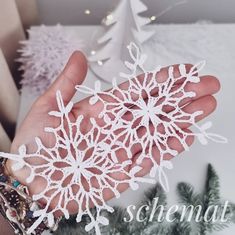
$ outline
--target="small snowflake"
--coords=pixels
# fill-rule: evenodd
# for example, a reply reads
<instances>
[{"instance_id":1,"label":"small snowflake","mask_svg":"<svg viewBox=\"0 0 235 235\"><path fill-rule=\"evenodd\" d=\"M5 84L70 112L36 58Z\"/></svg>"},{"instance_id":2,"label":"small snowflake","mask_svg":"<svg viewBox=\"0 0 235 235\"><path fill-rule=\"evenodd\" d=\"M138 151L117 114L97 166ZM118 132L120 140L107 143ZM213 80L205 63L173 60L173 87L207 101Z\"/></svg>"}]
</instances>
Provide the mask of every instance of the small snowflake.
<instances>
[{"instance_id":1,"label":"small snowflake","mask_svg":"<svg viewBox=\"0 0 235 235\"><path fill-rule=\"evenodd\" d=\"M73 52L77 50L81 50L84 46L83 40L76 40L72 38L72 36L64 31L61 25L47 27L43 25L38 28L33 28L28 31L29 35L29 40L21 42L22 48L18 51L21 53L21 57L17 60L23 64L20 68L23 72L23 78L21 82L24 87L28 87L38 94L42 94L59 75L66 64L69 58Z\"/></svg>"}]
</instances>

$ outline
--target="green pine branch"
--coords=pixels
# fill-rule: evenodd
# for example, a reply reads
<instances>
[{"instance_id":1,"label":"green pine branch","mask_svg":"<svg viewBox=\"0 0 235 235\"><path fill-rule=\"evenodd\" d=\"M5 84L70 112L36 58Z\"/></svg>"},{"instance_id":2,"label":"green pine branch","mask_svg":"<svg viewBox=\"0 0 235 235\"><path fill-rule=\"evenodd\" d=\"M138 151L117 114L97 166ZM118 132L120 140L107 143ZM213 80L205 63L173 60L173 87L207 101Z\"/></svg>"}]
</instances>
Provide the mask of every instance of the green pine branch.
<instances>
[{"instance_id":1,"label":"green pine branch","mask_svg":"<svg viewBox=\"0 0 235 235\"><path fill-rule=\"evenodd\" d=\"M102 235L191 235L195 229L195 225L198 232L197 234L204 235L210 234L216 231L220 231L231 225L233 222L235 225L235 204L230 203L229 206L225 212L226 224L218 219L215 223L202 221L197 223L189 222L185 218L181 222L181 211L175 213L172 218L175 219L173 223L162 222L158 222L158 217L160 210L157 211L153 217L152 221L149 221L153 207L155 203L155 198L159 199L157 205L161 205L165 208L163 214L164 218L167 208L167 196L160 184L157 184L146 192L140 204L136 206L137 210L141 205L147 205L150 209L149 211L145 208L141 210L140 219L146 218L143 222L139 222L135 219L130 222L125 222L124 217L129 218L126 209L118 207L116 208L114 213L102 212L105 217L109 218L110 224L101 228ZM199 205L202 207L202 217L204 217L205 212L210 206L219 205L220 210L218 215L222 214L224 202L221 200L219 178L214 168L209 163L207 170L207 175L204 192L200 194L195 192L194 187L188 183L182 182L177 185L177 194L181 203L186 206L193 206L195 207ZM84 228L90 222L89 217L84 216L81 223L76 223L75 217L72 217L68 220L62 220L58 229L55 233L55 235L95 235L94 231L87 233ZM210 212L207 216L211 216ZM195 219L196 214L194 214Z\"/></svg>"},{"instance_id":2,"label":"green pine branch","mask_svg":"<svg viewBox=\"0 0 235 235\"><path fill-rule=\"evenodd\" d=\"M208 164L207 174L207 178L206 183L204 195L205 195L204 200L205 205L208 207L208 206L218 204L216 203L220 202L221 197L220 196L220 187L219 178L215 170L211 164Z\"/></svg>"},{"instance_id":3,"label":"green pine branch","mask_svg":"<svg viewBox=\"0 0 235 235\"><path fill-rule=\"evenodd\" d=\"M101 231L102 231L102 234L107 235L119 235L117 234L130 235L131 233L131 223L134 223L132 222L125 222L124 220L125 216L127 219L128 217L126 210L126 209L119 207L114 207L114 211L116 212L110 213L106 213L106 215L103 215L109 218L109 224L108 226L104 226Z\"/></svg>"},{"instance_id":4,"label":"green pine branch","mask_svg":"<svg viewBox=\"0 0 235 235\"><path fill-rule=\"evenodd\" d=\"M202 205L203 201L203 199L201 195L194 192L194 187L188 183L182 182L177 185L177 193L181 203L187 206L191 205L196 207L198 205Z\"/></svg>"},{"instance_id":5,"label":"green pine branch","mask_svg":"<svg viewBox=\"0 0 235 235\"><path fill-rule=\"evenodd\" d=\"M171 227L171 233L168 234L177 235L190 235L192 231L191 225L192 224L185 219L182 221L181 220L181 214L178 212L177 211L174 215L175 220Z\"/></svg>"},{"instance_id":6,"label":"green pine branch","mask_svg":"<svg viewBox=\"0 0 235 235\"><path fill-rule=\"evenodd\" d=\"M86 223L87 225L88 223L88 218L83 217L83 221L79 223L76 222L76 216L71 216L69 220L63 219L61 220L58 228L57 231L54 232L55 235L88 235L88 234L85 230Z\"/></svg>"},{"instance_id":7,"label":"green pine branch","mask_svg":"<svg viewBox=\"0 0 235 235\"><path fill-rule=\"evenodd\" d=\"M195 193L193 186L187 183L179 183L177 187L177 192L180 199L180 202L187 206L192 205L195 207L199 204L202 208L202 218L210 206L218 205L220 209L219 214L218 212L216 216L221 215L223 208L223 203L221 202L220 189L219 178L215 170L211 164L208 164L206 182L204 192L201 194ZM201 235L205 235L213 232L214 231L220 231L227 227L232 223L235 222L235 210L231 203L230 208L226 210L225 217L229 219L226 223L219 220L215 222L209 221L211 222L206 222L203 220L197 224L198 233ZM208 217L212 217L213 210L209 210Z\"/></svg>"},{"instance_id":8,"label":"green pine branch","mask_svg":"<svg viewBox=\"0 0 235 235\"><path fill-rule=\"evenodd\" d=\"M159 212L160 214L160 209L156 210L156 211L153 216L151 222L150 219L152 211L153 210L151 210L156 202L155 200L157 199L157 206L161 206L160 205L164 207L163 213L163 217L166 211L167 202L167 198L166 193L160 184L155 184L157 185L153 187L144 193L144 198L138 207L142 205L146 205L151 209L147 210L142 210L140 216L140 218L145 218L145 221L141 223L136 221L135 226L135 233L132 234L149 235L155 235L168 234L169 229L169 225L167 223L163 222L158 222Z\"/></svg>"},{"instance_id":9,"label":"green pine branch","mask_svg":"<svg viewBox=\"0 0 235 235\"><path fill-rule=\"evenodd\" d=\"M212 166L211 164L208 164L207 172L207 176L205 188L203 196L203 210L204 208L203 215L210 206L217 205L220 203L220 189L219 178L215 170ZM212 228L216 226L216 223L202 221L200 224L200 232L202 235L207 234L209 233L207 232L211 232L215 229ZM208 214L209 217L212 216L213 210L210 210L210 211Z\"/></svg>"}]
</instances>

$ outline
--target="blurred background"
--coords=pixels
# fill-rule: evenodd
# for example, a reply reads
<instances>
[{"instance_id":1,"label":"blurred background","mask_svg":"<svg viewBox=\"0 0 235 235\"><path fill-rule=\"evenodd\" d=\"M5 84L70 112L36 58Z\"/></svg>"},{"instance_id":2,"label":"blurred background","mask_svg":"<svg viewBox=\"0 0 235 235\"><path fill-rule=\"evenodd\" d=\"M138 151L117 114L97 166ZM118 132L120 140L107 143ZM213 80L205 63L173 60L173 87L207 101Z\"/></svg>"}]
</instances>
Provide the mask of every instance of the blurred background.
<instances>
[{"instance_id":1,"label":"blurred background","mask_svg":"<svg viewBox=\"0 0 235 235\"><path fill-rule=\"evenodd\" d=\"M149 10L142 15L148 16L156 16L161 15L156 22L160 23L192 23L201 20L213 21L215 23L230 23L235 22L235 0L161 0L144 0L142 1L149 6ZM65 24L99 24L105 14L117 5L118 0L100 0L96 1L92 0L49 0L37 0L37 3L39 12L40 22L47 24L54 24L58 22ZM83 17L86 9L90 10L90 15ZM165 10L171 8L172 9L164 14Z\"/></svg>"}]
</instances>

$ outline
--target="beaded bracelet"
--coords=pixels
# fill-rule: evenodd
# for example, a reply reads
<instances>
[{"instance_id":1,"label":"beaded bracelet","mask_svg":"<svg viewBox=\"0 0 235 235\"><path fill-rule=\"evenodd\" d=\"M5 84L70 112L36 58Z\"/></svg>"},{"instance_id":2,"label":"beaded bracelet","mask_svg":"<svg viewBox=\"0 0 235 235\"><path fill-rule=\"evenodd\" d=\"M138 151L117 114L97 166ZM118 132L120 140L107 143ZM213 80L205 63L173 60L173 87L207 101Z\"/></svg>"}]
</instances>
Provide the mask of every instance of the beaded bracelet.
<instances>
[{"instance_id":1,"label":"beaded bracelet","mask_svg":"<svg viewBox=\"0 0 235 235\"><path fill-rule=\"evenodd\" d=\"M22 185L16 180L9 176L5 175L5 160L0 159L0 211L3 216L7 219L11 226L14 230L15 234L26 235L27 233L27 229L34 223L37 218L33 217L33 213L39 206L39 204L35 202L30 198L29 193L26 186ZM43 221L35 230L32 234L35 235L40 235L47 230L51 231L55 231L57 227L58 221L55 227L49 229L46 221Z\"/></svg>"}]
</instances>

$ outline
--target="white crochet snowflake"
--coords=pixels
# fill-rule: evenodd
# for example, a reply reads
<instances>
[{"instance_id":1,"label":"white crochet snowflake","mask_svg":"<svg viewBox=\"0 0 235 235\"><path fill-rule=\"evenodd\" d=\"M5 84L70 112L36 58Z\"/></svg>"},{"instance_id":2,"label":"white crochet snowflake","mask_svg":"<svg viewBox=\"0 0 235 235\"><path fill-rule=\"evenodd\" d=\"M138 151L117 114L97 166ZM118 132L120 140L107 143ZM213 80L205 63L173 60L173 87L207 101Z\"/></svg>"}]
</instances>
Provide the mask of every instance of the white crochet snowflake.
<instances>
[{"instance_id":1,"label":"white crochet snowflake","mask_svg":"<svg viewBox=\"0 0 235 235\"><path fill-rule=\"evenodd\" d=\"M158 82L158 74L162 67L158 66L154 71L146 71L143 64L146 60L146 55L142 55L138 47L132 42L128 47L133 63L125 62L131 73L127 74L121 73L120 76L127 79L128 82L125 87L121 89L114 80L112 89L108 91L102 91L98 80L93 89L80 85L75 88L81 92L91 95L90 102L91 106L101 101L103 109L99 117L104 119L107 125L112 127L113 132L111 133L113 142L121 140L125 147L130 149L139 144L142 150L137 159L137 163L141 164L144 159L150 159L152 163L152 168L150 172L150 176L155 177L157 173L159 180L165 190L168 190L168 181L163 168L173 169L172 162L164 160L164 156L171 155L175 156L179 153L170 144L172 138L176 138L185 150L190 150L186 139L191 136L197 137L202 144L207 144L207 139L221 143L226 143L228 139L213 133L206 132L212 126L211 122L207 122L201 126L195 122L197 117L201 115L204 111L197 111L190 114L184 111L184 107L182 102L195 96L195 92L187 91L185 88L188 83L200 83L199 73L205 65L205 62L201 62L192 67L188 73L186 70L186 65L179 65L179 77L174 75L173 67L169 67L168 72L168 78L163 82ZM194 127L194 132L192 133L179 127L183 124ZM156 151L160 154L160 160L153 157ZM142 77L138 76L142 72Z\"/></svg>"},{"instance_id":2,"label":"white crochet snowflake","mask_svg":"<svg viewBox=\"0 0 235 235\"><path fill-rule=\"evenodd\" d=\"M106 202L103 195L108 192L113 194L117 199L120 195L118 188L120 185L127 184L134 190L138 189L137 182L156 183L151 179L135 176L143 169L138 166L132 166L133 162L129 159L124 160L120 160L117 155L116 151L122 147L122 143L116 143L115 146L110 145L110 137L109 133L96 123L95 119L90 119L91 128L84 134L81 126L84 119L82 115L78 116L75 122L70 121L69 114L73 106L72 101L65 107L59 90L57 94L57 102L59 111L53 111L48 114L60 118L60 123L57 128L46 127L45 132L52 133L55 137L55 145L49 148L44 145L39 138L34 138L38 149L33 153L27 153L26 145L22 145L19 149L19 154L12 154L0 153L0 156L16 161L12 169L15 171L19 170L26 166L30 170L30 174L27 179L27 183L32 183L37 176L43 179L46 185L42 191L32 196L34 201L46 201L45 207L34 212L34 216L39 218L35 222L26 233L31 234L43 220L47 219L49 227L53 227L54 223L54 213L61 212L68 220L69 216L68 205L72 202L74 203L73 207L77 209L77 222L81 221L83 215L88 215L91 221L85 228L87 232L95 227L96 234L100 234L99 224L106 225L110 222L100 214L103 209L111 212L115 211ZM57 197L57 204L52 209L50 206ZM92 214L91 207L96 207L96 215Z\"/></svg>"},{"instance_id":3,"label":"white crochet snowflake","mask_svg":"<svg viewBox=\"0 0 235 235\"><path fill-rule=\"evenodd\" d=\"M22 48L18 51L21 53L21 57L17 61L21 62L22 64L20 68L23 72L23 78L21 82L24 87L28 87L37 94L42 94L49 86L58 76L61 72L69 58L72 53L77 50L81 50L84 46L84 44L82 40L73 39L72 35L66 32L61 25L51 26L47 26L43 25L37 28L33 28L28 31L29 39L21 42Z\"/></svg>"},{"instance_id":4,"label":"white crochet snowflake","mask_svg":"<svg viewBox=\"0 0 235 235\"><path fill-rule=\"evenodd\" d=\"M208 139L218 142L224 143L228 140L218 135L206 131L212 124L208 122L200 127L196 122L196 118L203 113L198 111L191 114L184 112L183 100L194 97L196 93L185 91L185 87L188 82L198 83L200 79L198 74L204 65L204 63L197 64L187 72L184 64L179 66L179 76L175 77L172 66L168 68L168 78L162 83L157 82L161 66L152 71L146 71L143 66L146 56L141 54L137 46L132 43L128 47L133 63L126 62L126 66L131 70L131 74L120 74L128 80L119 87L114 80L112 89L108 91L101 91L100 83L96 82L94 89L79 85L76 89L86 94L92 95L89 100L91 106L98 104L103 107L98 117L103 120L102 125L93 118L88 119L89 123L84 123L85 117L80 114L74 122L68 117L73 106L72 101L65 106L59 90L56 94L58 110L48 113L60 120L58 127L49 127L44 130L51 133L55 136L55 145L49 149L39 138L35 138L38 150L34 153L28 153L25 144L19 148L19 154L0 153L1 157L11 159L16 161L13 167L15 171L25 166L29 168L30 174L27 180L30 184L38 176L46 182L45 188L33 196L34 200L42 200L46 203L45 207L35 211L34 215L38 219L27 232L30 233L39 225L42 220L47 219L50 227L54 224L54 215L58 210L67 218L69 218L68 205L73 202L77 211L77 222L81 221L82 215L88 215L91 221L86 227L86 232L95 227L96 234L100 234L99 224L108 225L108 220L101 215L101 210L114 211L105 201L104 196L108 189L116 198L120 196L118 190L121 184L129 185L134 190L138 188L138 182L154 183L154 179L138 177L138 173L142 170L141 163L146 159L152 163L150 174L153 178L157 174L160 182L164 188L168 190L168 181L164 168L172 169L172 163L164 158L167 155L175 155L179 153L170 144L171 138L176 138L184 149L188 150L187 137L194 136L198 138L202 144L206 144ZM186 123L194 127L195 132L191 133L180 128L180 124ZM132 149L138 146L140 150L136 157L132 157ZM97 212L95 216L91 210L93 206ZM84 126L90 128L84 132ZM141 72L143 76L136 76ZM159 159L154 157L158 153ZM51 207L56 200L56 205Z\"/></svg>"}]
</instances>

